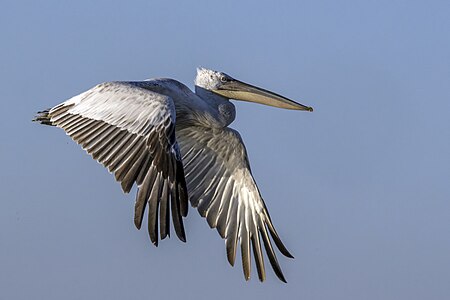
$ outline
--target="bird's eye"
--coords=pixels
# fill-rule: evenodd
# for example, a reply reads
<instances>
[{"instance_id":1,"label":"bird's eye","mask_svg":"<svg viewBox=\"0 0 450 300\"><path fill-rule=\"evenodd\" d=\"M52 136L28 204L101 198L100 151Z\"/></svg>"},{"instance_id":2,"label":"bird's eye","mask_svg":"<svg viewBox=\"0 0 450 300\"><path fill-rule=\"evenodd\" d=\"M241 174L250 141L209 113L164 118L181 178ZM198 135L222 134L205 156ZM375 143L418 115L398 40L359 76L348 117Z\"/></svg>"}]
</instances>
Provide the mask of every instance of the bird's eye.
<instances>
[{"instance_id":1,"label":"bird's eye","mask_svg":"<svg viewBox=\"0 0 450 300\"><path fill-rule=\"evenodd\" d=\"M226 76L222 75L220 78L221 82L226 83L224 82L228 82L228 78Z\"/></svg>"}]
</instances>

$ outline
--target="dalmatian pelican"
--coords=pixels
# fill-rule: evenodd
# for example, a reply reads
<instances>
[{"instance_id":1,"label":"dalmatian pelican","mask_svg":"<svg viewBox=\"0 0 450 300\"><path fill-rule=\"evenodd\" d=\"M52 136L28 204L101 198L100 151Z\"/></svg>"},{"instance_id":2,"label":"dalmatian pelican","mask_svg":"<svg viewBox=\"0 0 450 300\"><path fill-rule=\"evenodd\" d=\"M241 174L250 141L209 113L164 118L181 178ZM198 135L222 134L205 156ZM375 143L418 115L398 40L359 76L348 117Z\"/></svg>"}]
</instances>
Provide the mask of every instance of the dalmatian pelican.
<instances>
[{"instance_id":1,"label":"dalmatian pelican","mask_svg":"<svg viewBox=\"0 0 450 300\"><path fill-rule=\"evenodd\" d=\"M136 227L140 230L146 208L148 213L148 233L153 244L158 246L158 230L161 240L170 235L170 213L175 233L181 241L186 242L183 220L187 215L189 201L207 221L210 227L216 229L225 241L228 261L233 266L235 262L237 246L240 246L244 276L248 281L251 271L251 247L260 281L264 281L266 276L261 244L263 244L269 261L279 279L286 282L272 245L272 240L285 257L293 257L285 247L275 229L252 174L245 146L238 132L228 127L235 119L235 107L230 99L248 101L291 110L314 111L311 107L300 104L283 96L238 80L222 72L199 68L195 81L195 94L185 85L173 79L162 78L139 81L106 82L98 85L50 109L39 112L34 121L59 127L96 160L113 173L125 193L129 193L133 186L137 186L134 221Z\"/></svg>"}]
</instances>

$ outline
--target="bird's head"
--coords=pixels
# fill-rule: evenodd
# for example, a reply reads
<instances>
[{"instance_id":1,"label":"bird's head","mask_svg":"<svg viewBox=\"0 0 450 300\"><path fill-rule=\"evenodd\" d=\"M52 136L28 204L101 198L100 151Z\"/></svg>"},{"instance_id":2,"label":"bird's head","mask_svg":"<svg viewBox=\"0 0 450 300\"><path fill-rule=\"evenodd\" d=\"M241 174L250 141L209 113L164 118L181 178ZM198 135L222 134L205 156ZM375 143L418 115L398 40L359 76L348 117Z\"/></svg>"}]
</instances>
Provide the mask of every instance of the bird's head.
<instances>
[{"instance_id":1,"label":"bird's head","mask_svg":"<svg viewBox=\"0 0 450 300\"><path fill-rule=\"evenodd\" d=\"M243 82L235 79L225 73L202 68L197 68L197 75L195 81L195 85L226 98L231 99L253 102L286 109L298 110L313 111L313 107L306 106L296 102L278 94L269 91Z\"/></svg>"}]
</instances>

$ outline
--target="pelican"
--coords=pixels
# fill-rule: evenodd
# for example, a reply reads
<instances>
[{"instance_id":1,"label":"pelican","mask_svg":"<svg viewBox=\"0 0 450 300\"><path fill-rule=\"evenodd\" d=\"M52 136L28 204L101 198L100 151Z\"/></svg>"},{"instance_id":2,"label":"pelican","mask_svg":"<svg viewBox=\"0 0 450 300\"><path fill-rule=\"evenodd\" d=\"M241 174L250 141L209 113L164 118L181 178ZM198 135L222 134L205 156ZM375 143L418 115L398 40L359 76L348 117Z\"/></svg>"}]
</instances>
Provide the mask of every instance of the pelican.
<instances>
[{"instance_id":1,"label":"pelican","mask_svg":"<svg viewBox=\"0 0 450 300\"><path fill-rule=\"evenodd\" d=\"M137 230L141 228L146 207L148 212L148 231L152 244L158 246L158 231L161 240L170 235L170 213L175 233L182 242L186 241L183 219L188 214L188 201L204 217L211 228L215 228L225 241L228 262L234 267L237 247L240 245L244 277L249 281L251 270L251 246L260 282L266 278L261 242L274 272L281 281L286 282L272 245L272 240L284 256L293 258L282 242L272 222L265 204L252 175L245 146L238 132L228 127L235 120L235 107L230 99L248 101L291 110L314 111L311 107L303 105L280 95L235 79L225 73L198 67L195 82L195 93L183 84L173 79L161 78L142 81L119 81L102 83L50 109L39 112L34 120L43 124L60 127L91 156L109 170L120 184L124 193L129 193L133 185L137 186L134 221Z\"/></svg>"}]
</instances>

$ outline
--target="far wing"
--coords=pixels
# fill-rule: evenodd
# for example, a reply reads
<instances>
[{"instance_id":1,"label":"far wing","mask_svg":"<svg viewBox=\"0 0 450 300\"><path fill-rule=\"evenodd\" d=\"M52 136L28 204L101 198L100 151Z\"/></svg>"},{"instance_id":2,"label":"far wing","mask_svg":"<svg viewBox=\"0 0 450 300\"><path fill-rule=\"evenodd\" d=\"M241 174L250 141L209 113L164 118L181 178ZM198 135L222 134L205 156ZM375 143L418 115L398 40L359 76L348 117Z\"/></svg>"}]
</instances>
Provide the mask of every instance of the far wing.
<instances>
[{"instance_id":1,"label":"far wing","mask_svg":"<svg viewBox=\"0 0 450 300\"><path fill-rule=\"evenodd\" d=\"M250 247L252 246L259 278L262 282L265 278L265 272L263 256L261 249L261 238L270 262L276 274L282 281L286 282L278 262L269 237L269 233L280 251L287 257L292 257L281 241L272 223L268 212L251 172L245 147L238 132L228 128L217 129L197 126L177 129L177 139L180 144L189 196L191 203L207 221L211 228L217 228L219 233L226 241L227 256L230 264L234 265L236 254L236 248L239 240L241 248L243 270L247 281L250 277Z\"/></svg>"},{"instance_id":2,"label":"far wing","mask_svg":"<svg viewBox=\"0 0 450 300\"><path fill-rule=\"evenodd\" d=\"M158 243L158 209L160 214L160 234L162 240L170 233L169 208L170 205L175 230L180 240L185 241L185 235L182 218L188 214L187 193L180 153L175 136L175 107L171 98L145 89L145 82L130 83L120 82L107 82L99 85L39 115L36 120L44 124L56 125L61 128L96 160L105 166L121 184L123 191L128 193L135 182L138 187L135 208L135 226L140 229L146 205L148 204L148 229L151 240L156 246Z\"/></svg>"}]
</instances>

